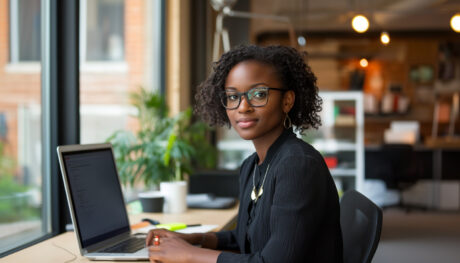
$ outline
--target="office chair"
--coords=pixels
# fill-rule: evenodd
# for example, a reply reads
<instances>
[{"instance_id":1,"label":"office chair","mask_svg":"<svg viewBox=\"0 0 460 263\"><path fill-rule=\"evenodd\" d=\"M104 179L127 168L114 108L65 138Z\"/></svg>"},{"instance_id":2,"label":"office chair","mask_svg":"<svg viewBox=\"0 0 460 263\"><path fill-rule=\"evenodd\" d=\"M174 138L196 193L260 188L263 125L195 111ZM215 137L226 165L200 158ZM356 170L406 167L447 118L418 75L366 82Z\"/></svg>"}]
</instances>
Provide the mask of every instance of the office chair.
<instances>
[{"instance_id":1,"label":"office chair","mask_svg":"<svg viewBox=\"0 0 460 263\"><path fill-rule=\"evenodd\" d=\"M189 208L212 209L223 209L232 207L236 204L239 192L239 176L237 171L215 170L203 171L192 174L189 178L189 194L187 198L187 204Z\"/></svg>"},{"instance_id":2,"label":"office chair","mask_svg":"<svg viewBox=\"0 0 460 263\"><path fill-rule=\"evenodd\" d=\"M356 190L348 190L343 196L340 202L340 222L342 231L344 263L370 263L373 257L379 243L382 225L382 210L370 200Z\"/></svg>"},{"instance_id":3,"label":"office chair","mask_svg":"<svg viewBox=\"0 0 460 263\"><path fill-rule=\"evenodd\" d=\"M405 208L407 212L412 206L408 206L404 204L403 195L403 191L415 184L418 178L417 174L417 165L413 146L408 144L384 144L382 146L383 160L385 163L389 172L384 179L388 189L396 189L399 193L400 198L397 206Z\"/></svg>"},{"instance_id":4,"label":"office chair","mask_svg":"<svg viewBox=\"0 0 460 263\"><path fill-rule=\"evenodd\" d=\"M189 187L189 194L197 194L206 193L221 197L231 197L238 198L239 192L239 176L238 171L220 170L213 170L209 171L199 171L191 175L190 174Z\"/></svg>"}]
</instances>

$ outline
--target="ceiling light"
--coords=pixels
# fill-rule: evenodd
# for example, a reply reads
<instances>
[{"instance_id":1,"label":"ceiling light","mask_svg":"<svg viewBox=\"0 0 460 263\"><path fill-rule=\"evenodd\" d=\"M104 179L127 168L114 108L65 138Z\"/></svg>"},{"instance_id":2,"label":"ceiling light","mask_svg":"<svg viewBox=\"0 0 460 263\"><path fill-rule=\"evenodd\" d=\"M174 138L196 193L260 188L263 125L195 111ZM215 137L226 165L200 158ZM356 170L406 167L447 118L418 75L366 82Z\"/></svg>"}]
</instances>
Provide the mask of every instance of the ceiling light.
<instances>
[{"instance_id":1,"label":"ceiling light","mask_svg":"<svg viewBox=\"0 0 460 263\"><path fill-rule=\"evenodd\" d=\"M305 46L306 44L306 40L304 36L299 36L297 39L299 45L301 46Z\"/></svg>"},{"instance_id":2,"label":"ceiling light","mask_svg":"<svg viewBox=\"0 0 460 263\"><path fill-rule=\"evenodd\" d=\"M352 27L355 31L359 33L363 33L367 31L369 27L369 22L367 18L363 15L356 15L352 20Z\"/></svg>"},{"instance_id":3,"label":"ceiling light","mask_svg":"<svg viewBox=\"0 0 460 263\"><path fill-rule=\"evenodd\" d=\"M366 68L368 65L368 60L364 58L362 58L359 62L359 63L361 67Z\"/></svg>"},{"instance_id":4,"label":"ceiling light","mask_svg":"<svg viewBox=\"0 0 460 263\"><path fill-rule=\"evenodd\" d=\"M381 43L385 45L389 44L390 40L390 37L388 33L389 32L383 31L380 36Z\"/></svg>"},{"instance_id":5,"label":"ceiling light","mask_svg":"<svg viewBox=\"0 0 460 263\"><path fill-rule=\"evenodd\" d=\"M460 33L460 13L458 13L453 16L452 17L450 21L451 28L455 31L455 32Z\"/></svg>"}]
</instances>

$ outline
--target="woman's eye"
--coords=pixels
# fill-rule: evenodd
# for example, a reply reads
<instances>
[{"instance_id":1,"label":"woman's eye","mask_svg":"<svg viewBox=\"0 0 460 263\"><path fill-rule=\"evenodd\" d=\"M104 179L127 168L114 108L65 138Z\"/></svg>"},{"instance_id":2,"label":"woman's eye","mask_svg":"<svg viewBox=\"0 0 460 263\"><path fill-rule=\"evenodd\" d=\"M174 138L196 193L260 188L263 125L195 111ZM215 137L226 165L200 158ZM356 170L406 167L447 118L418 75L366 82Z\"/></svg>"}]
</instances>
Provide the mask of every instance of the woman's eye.
<instances>
[{"instance_id":1,"label":"woman's eye","mask_svg":"<svg viewBox=\"0 0 460 263\"><path fill-rule=\"evenodd\" d=\"M267 96L267 92L265 91L258 91L254 92L254 98L259 99L265 98Z\"/></svg>"},{"instance_id":2,"label":"woman's eye","mask_svg":"<svg viewBox=\"0 0 460 263\"><path fill-rule=\"evenodd\" d=\"M227 100L231 101L235 101L238 100L238 95L232 94L227 94Z\"/></svg>"}]
</instances>

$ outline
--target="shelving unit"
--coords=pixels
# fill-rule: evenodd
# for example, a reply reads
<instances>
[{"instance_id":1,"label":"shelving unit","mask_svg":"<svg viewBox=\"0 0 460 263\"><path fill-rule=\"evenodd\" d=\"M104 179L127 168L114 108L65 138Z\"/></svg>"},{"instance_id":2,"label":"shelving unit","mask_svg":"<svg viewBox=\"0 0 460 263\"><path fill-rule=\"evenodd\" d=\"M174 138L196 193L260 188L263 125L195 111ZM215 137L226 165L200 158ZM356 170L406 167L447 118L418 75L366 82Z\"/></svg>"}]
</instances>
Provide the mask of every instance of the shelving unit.
<instances>
[{"instance_id":1,"label":"shelving unit","mask_svg":"<svg viewBox=\"0 0 460 263\"><path fill-rule=\"evenodd\" d=\"M323 109L320 114L321 115L322 125L318 130L312 130L306 131L304 135L299 137L310 143L323 155L340 193L350 189L355 189L362 191L364 176L364 123L363 96L362 92L320 92L319 94L323 101Z\"/></svg>"}]
</instances>

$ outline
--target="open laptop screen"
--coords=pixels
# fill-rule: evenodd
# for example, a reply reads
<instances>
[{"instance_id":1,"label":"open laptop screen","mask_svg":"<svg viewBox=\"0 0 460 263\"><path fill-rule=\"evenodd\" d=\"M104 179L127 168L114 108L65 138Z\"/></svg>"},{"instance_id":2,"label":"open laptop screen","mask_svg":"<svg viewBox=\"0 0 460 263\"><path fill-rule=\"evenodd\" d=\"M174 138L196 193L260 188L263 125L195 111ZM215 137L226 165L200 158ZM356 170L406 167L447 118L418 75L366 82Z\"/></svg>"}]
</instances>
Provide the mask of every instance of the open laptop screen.
<instances>
[{"instance_id":1,"label":"open laptop screen","mask_svg":"<svg viewBox=\"0 0 460 263\"><path fill-rule=\"evenodd\" d=\"M62 153L64 165L68 180L68 184L72 199L73 207L80 239L83 247L86 247L106 239L130 230L128 217L127 215L116 168L111 149L98 149L73 152L66 152Z\"/></svg>"}]
</instances>

